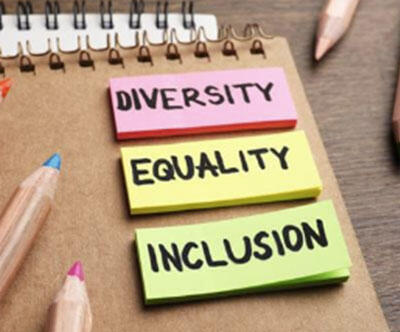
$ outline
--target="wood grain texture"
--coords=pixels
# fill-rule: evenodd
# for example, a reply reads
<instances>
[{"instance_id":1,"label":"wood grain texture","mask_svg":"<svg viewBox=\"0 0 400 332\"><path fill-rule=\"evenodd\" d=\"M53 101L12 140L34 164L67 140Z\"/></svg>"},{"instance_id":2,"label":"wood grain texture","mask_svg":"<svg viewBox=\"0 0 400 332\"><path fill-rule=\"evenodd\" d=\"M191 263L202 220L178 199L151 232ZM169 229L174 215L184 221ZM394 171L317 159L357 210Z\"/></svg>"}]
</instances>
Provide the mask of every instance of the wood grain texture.
<instances>
[{"instance_id":1,"label":"wood grain texture","mask_svg":"<svg viewBox=\"0 0 400 332\"><path fill-rule=\"evenodd\" d=\"M325 1L307 0L244 0L202 0L195 3L196 12L211 12L217 15L220 23L230 23L239 28L249 21L259 22L269 33L284 36L288 39L327 150L336 174L371 275L391 330L400 332L400 298L399 294L400 276L400 211L397 201L400 190L400 165L396 158L391 129L391 119L398 68L400 36L400 8L397 0L374 0L361 2L352 25L344 39L317 65L312 60L314 39L318 15ZM128 0L115 1L115 9L128 10ZM72 1L60 0L63 11L72 11ZM35 11L43 11L43 2L34 0ZM88 11L98 9L98 1L91 1L88 5ZM16 1L5 0L10 12ZM155 7L154 2L146 2L151 9ZM178 9L179 5L173 4L170 9Z\"/></svg>"}]
</instances>

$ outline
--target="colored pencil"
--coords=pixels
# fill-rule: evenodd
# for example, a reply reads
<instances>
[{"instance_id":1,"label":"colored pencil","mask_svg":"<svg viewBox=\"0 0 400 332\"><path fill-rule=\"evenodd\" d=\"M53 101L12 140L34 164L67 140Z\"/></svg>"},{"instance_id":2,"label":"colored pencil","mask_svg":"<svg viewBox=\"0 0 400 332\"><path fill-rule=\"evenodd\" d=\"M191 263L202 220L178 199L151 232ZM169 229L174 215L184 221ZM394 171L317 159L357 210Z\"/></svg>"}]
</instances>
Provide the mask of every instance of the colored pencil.
<instances>
[{"instance_id":1,"label":"colored pencil","mask_svg":"<svg viewBox=\"0 0 400 332\"><path fill-rule=\"evenodd\" d=\"M11 83L11 79L7 78L8 79L1 80L0 83L0 102L4 100L8 93L10 89L12 84Z\"/></svg>"},{"instance_id":2,"label":"colored pencil","mask_svg":"<svg viewBox=\"0 0 400 332\"><path fill-rule=\"evenodd\" d=\"M339 41L349 28L351 22L360 0L328 0L328 1L321 14L318 28L316 45L315 56L315 60L320 60L324 55L329 50Z\"/></svg>"},{"instance_id":3,"label":"colored pencil","mask_svg":"<svg viewBox=\"0 0 400 332\"><path fill-rule=\"evenodd\" d=\"M399 75L398 79L396 92L395 101L392 119L392 126L398 153L400 154L400 68L398 76Z\"/></svg>"},{"instance_id":4,"label":"colored pencil","mask_svg":"<svg viewBox=\"0 0 400 332\"><path fill-rule=\"evenodd\" d=\"M22 182L16 190L3 211L0 216L0 299L3 297L32 246L36 237L38 234L50 211L57 184L61 162L59 154L55 154L43 164L43 165Z\"/></svg>"},{"instance_id":5,"label":"colored pencil","mask_svg":"<svg viewBox=\"0 0 400 332\"><path fill-rule=\"evenodd\" d=\"M49 309L49 313L46 332L90 332L92 328L92 316L84 279L84 275L82 265L80 262L76 262L69 270L64 284Z\"/></svg>"}]
</instances>

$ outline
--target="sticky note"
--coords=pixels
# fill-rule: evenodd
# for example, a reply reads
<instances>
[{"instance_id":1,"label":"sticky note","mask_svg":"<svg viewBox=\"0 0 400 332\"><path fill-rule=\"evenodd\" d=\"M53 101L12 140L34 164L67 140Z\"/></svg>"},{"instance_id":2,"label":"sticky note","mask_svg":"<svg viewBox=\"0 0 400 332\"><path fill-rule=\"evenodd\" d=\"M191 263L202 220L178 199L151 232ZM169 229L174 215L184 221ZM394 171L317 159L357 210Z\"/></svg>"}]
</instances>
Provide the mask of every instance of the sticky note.
<instances>
[{"instance_id":1,"label":"sticky note","mask_svg":"<svg viewBox=\"0 0 400 332\"><path fill-rule=\"evenodd\" d=\"M178 135L198 133L271 128L282 128L295 127L297 120L297 115L283 68L257 68L255 69L244 69L217 71L124 77L111 79L109 85L117 138L121 140L135 138Z\"/></svg>"},{"instance_id":2,"label":"sticky note","mask_svg":"<svg viewBox=\"0 0 400 332\"><path fill-rule=\"evenodd\" d=\"M200 224L157 228L137 229L135 235L145 300L146 304L178 301L291 288L305 287L342 282L349 278L349 268L351 264L332 201L324 201L300 207L234 219Z\"/></svg>"},{"instance_id":3,"label":"sticky note","mask_svg":"<svg viewBox=\"0 0 400 332\"><path fill-rule=\"evenodd\" d=\"M123 169L131 214L159 213L173 211L195 209L307 198L318 196L322 187L320 178L303 130L279 134L265 135L174 144L127 147L121 148Z\"/></svg>"}]
</instances>

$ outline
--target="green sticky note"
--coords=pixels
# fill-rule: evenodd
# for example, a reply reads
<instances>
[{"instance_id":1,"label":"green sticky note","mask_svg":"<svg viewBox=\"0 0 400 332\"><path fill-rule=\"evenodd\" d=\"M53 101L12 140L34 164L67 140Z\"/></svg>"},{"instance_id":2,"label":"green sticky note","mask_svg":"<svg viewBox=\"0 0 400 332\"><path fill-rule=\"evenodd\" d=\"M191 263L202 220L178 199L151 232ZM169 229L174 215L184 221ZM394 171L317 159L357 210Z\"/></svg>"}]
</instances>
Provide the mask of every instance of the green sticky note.
<instances>
[{"instance_id":1,"label":"green sticky note","mask_svg":"<svg viewBox=\"0 0 400 332\"><path fill-rule=\"evenodd\" d=\"M136 231L136 242L146 304L152 304L254 292L311 286L341 282L347 280L349 275L350 260L333 205L332 201L324 201L300 207L283 210L276 212L222 221L191 225L157 228L140 229Z\"/></svg>"}]
</instances>

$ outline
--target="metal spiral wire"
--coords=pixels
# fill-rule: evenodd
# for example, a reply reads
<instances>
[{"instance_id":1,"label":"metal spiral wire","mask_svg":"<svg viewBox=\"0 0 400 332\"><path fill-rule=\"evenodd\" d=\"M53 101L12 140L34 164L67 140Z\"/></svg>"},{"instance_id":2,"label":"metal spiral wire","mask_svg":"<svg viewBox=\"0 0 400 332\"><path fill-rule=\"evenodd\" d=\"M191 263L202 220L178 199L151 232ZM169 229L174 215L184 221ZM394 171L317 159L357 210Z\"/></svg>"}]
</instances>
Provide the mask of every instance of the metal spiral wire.
<instances>
[{"instance_id":1,"label":"metal spiral wire","mask_svg":"<svg viewBox=\"0 0 400 332\"><path fill-rule=\"evenodd\" d=\"M31 43L27 41L24 46L19 42L15 54L4 56L0 50L0 61L19 60L21 72L36 72L34 63L31 58L49 56L49 67L53 70L65 70L65 64L62 60L62 55L78 54L78 62L83 67L91 67L95 71L95 64L89 52L102 52L108 54L108 61L110 65L121 65L124 69L125 63L120 51L124 52L137 50L137 62L154 64L151 52L151 47L165 47L165 55L168 60L177 60L182 63L182 58L178 47L194 45L194 55L198 58L205 58L211 61L211 57L208 48L208 44L221 44L221 51L224 56L239 58L235 43L252 42L248 52L255 55L260 55L266 58L266 54L262 40L270 40L275 37L266 33L259 24L254 23L246 25L242 33L238 32L232 25L220 26L216 39L208 36L204 27L196 26L193 1L189 0L182 1L181 11L183 27L190 31L189 41L179 37L176 28L168 29L168 0L156 1L156 17L155 24L157 28L162 30L162 41L153 41L149 36L149 31L141 30L141 17L144 12L145 4L143 0L131 0L129 12L129 28L133 29L131 43L127 45L121 42L122 38L119 33L110 31L107 35L104 47L94 47L89 34L84 35L85 44L83 44L80 36L76 37L76 46L72 49L62 49L61 36L46 40L46 47L44 51L38 52L33 51ZM17 25L19 30L27 30L31 29L30 15L34 12L31 1L17 1ZM57 0L45 0L45 25L48 30L59 30L58 17L61 8ZM102 29L114 30L113 7L113 0L100 0L100 22ZM83 30L87 29L85 0L73 0L73 24L75 29ZM2 0L0 2L0 32L3 28L3 17L7 11ZM4 65L0 62L0 74L4 74Z\"/></svg>"}]
</instances>

